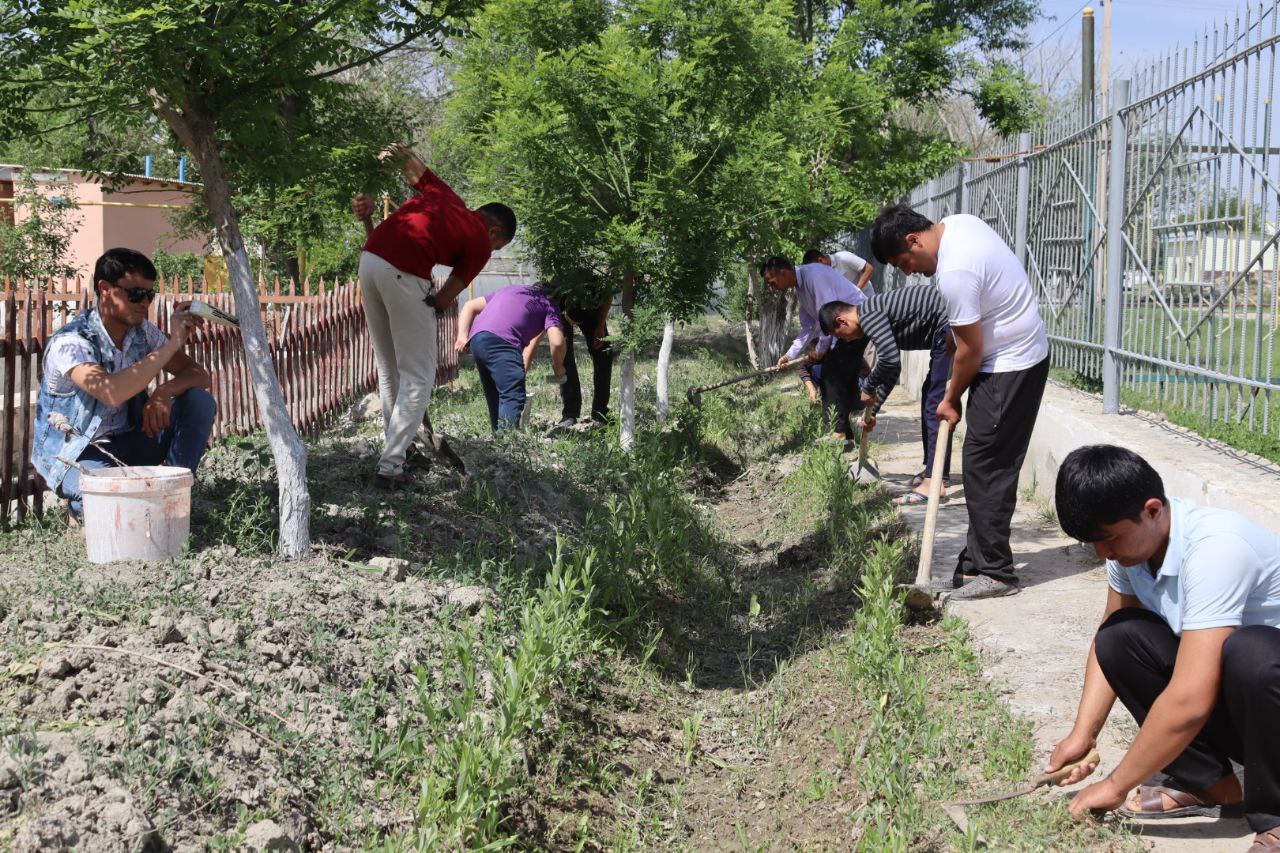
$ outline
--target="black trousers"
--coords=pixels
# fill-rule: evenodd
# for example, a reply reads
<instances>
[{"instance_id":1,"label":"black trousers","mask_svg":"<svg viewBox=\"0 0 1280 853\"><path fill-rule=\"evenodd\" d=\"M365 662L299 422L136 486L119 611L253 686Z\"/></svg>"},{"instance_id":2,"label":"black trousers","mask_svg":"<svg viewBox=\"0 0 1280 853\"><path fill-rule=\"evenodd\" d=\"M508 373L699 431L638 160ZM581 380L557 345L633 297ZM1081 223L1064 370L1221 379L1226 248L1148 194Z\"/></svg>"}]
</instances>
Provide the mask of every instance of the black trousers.
<instances>
[{"instance_id":1,"label":"black trousers","mask_svg":"<svg viewBox=\"0 0 1280 853\"><path fill-rule=\"evenodd\" d=\"M1018 479L1033 430L1048 374L1049 361L1047 357L1042 362L1024 370L1000 373L979 373L971 385L968 393L962 475L969 522L966 545L959 555L956 571L966 574L984 574L1008 583L1016 583L1010 540L1011 519L1016 505Z\"/></svg>"},{"instance_id":2,"label":"black trousers","mask_svg":"<svg viewBox=\"0 0 1280 853\"><path fill-rule=\"evenodd\" d=\"M594 420L603 421L607 418L613 360L613 350L607 342L597 348L596 343L601 340L596 336L596 311L569 311L569 317L577 326L587 344L593 368L593 391L591 415ZM562 419L571 418L576 420L582 414L582 389L574 353L573 342L573 329L565 329L567 349L565 361L566 380L560 387L562 402Z\"/></svg>"},{"instance_id":3,"label":"black trousers","mask_svg":"<svg viewBox=\"0 0 1280 853\"><path fill-rule=\"evenodd\" d=\"M1280 738L1275 731L1280 714L1280 628L1247 625L1234 631L1223 646L1220 697L1207 723L1189 746L1163 770L1175 786L1192 791L1204 791L1232 771L1231 759L1244 765L1244 802L1247 820L1255 833L1280 826ZM1140 725L1155 701L1170 683L1180 642L1164 620L1151 611L1127 607L1112 614L1095 636L1096 659L1114 692Z\"/></svg>"},{"instance_id":4,"label":"black trousers","mask_svg":"<svg viewBox=\"0 0 1280 853\"><path fill-rule=\"evenodd\" d=\"M852 342L838 341L826 353L821 363L821 379L825 421L827 410L835 410L831 430L850 439L854 436L850 415L863 409L859 379L864 367L865 342L859 341Z\"/></svg>"},{"instance_id":5,"label":"black trousers","mask_svg":"<svg viewBox=\"0 0 1280 853\"><path fill-rule=\"evenodd\" d=\"M936 411L944 396L951 367L951 358L947 351L947 342L950 335L949 327L944 326L935 336L930 352L929 368L921 389L921 410L922 440L924 456L924 476L928 478L933 476L932 470L939 428ZM949 435L942 477L949 478L951 472L952 442Z\"/></svg>"}]
</instances>

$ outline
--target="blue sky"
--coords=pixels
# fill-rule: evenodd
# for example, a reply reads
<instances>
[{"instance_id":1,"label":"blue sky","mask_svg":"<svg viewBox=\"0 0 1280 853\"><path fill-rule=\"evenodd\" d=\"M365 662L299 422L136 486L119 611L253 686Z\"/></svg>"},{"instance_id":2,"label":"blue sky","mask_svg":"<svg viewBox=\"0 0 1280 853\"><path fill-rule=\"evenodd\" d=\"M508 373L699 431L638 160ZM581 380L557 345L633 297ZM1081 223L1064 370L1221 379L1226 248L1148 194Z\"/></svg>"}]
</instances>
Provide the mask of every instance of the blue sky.
<instances>
[{"instance_id":1,"label":"blue sky","mask_svg":"<svg viewBox=\"0 0 1280 853\"><path fill-rule=\"evenodd\" d=\"M1233 22L1238 11L1243 15L1243 4L1234 0L1113 0L1112 71L1157 57L1173 46L1189 45L1202 34L1205 26L1220 23L1229 16ZM1031 27L1030 37L1033 44L1046 39L1051 43L1065 37L1076 47L1075 56L1079 57L1080 13L1086 4L1094 8L1099 50L1101 46L1103 11L1101 2L1084 3L1071 0L1042 0L1042 19ZM1255 0L1253 6L1255 18L1258 10Z\"/></svg>"}]
</instances>

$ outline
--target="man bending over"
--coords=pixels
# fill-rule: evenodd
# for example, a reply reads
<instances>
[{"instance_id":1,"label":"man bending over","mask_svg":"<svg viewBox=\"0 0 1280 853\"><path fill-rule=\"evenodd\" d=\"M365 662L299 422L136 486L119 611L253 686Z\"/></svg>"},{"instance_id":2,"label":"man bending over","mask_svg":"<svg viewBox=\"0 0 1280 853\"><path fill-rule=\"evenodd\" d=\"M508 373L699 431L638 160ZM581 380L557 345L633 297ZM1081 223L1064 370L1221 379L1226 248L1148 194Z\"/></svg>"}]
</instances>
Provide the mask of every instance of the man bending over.
<instances>
[{"instance_id":1,"label":"man bending over","mask_svg":"<svg viewBox=\"0 0 1280 853\"><path fill-rule=\"evenodd\" d=\"M869 299L861 307L839 302L828 303L820 310L820 324L823 333L844 341L874 344L877 355L876 365L864 383L862 402L872 408L870 418L863 418L874 428L875 417L900 378L902 366L900 352L906 350L930 350L930 365L921 391L921 425L925 467L911 483L916 488L894 499L897 505L912 506L927 503L939 425L935 412L944 394L951 366L948 348L950 337L945 303L935 287L918 285L901 288ZM943 473L944 480L950 476L951 445L949 436Z\"/></svg>"},{"instance_id":2,"label":"man bending over","mask_svg":"<svg viewBox=\"0 0 1280 853\"><path fill-rule=\"evenodd\" d=\"M781 366L802 356L810 346L815 347L808 357L810 362L822 362L821 380L824 386L824 418L827 413L827 402L835 409L834 434L848 443L853 437L850 413L861 410L858 382L864 365L862 348L820 334L818 315L823 305L836 300L859 306L866 298L860 289L829 266L814 262L796 267L789 259L774 255L762 263L761 273L770 287L780 294L795 288L801 332L777 362Z\"/></svg>"},{"instance_id":3,"label":"man bending over","mask_svg":"<svg viewBox=\"0 0 1280 853\"><path fill-rule=\"evenodd\" d=\"M564 360L567 349L562 316L549 296L540 286L512 285L491 294L469 300L461 309L455 348L460 353L469 349L474 358L488 405L491 427L494 431L517 428L527 399L526 386L527 368L532 356L532 345L545 331L550 345L554 375L562 380L565 374Z\"/></svg>"}]
</instances>

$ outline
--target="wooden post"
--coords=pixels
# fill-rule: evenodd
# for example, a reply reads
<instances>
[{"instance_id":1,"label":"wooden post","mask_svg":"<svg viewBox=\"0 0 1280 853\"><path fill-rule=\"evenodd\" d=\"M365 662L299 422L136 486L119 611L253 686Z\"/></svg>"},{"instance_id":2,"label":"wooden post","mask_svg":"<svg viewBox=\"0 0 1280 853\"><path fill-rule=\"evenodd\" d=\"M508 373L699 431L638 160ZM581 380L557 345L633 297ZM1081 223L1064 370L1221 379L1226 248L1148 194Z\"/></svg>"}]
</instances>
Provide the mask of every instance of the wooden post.
<instances>
[{"instance_id":1,"label":"wooden post","mask_svg":"<svg viewBox=\"0 0 1280 853\"><path fill-rule=\"evenodd\" d=\"M10 503L14 496L12 488L14 451L14 403L17 333L16 298L11 290L6 292L4 303L4 339L0 343L3 347L3 397L0 401L0 484L0 509L6 522L10 511Z\"/></svg>"},{"instance_id":2,"label":"wooden post","mask_svg":"<svg viewBox=\"0 0 1280 853\"><path fill-rule=\"evenodd\" d=\"M33 292L28 291L23 307L22 339L19 343L21 363L20 368L20 383L19 423L21 430L17 448L19 455L17 462L18 473L17 490L17 514L19 521L27 515L33 485L31 476L30 455L32 440L32 428L34 415L31 397L32 367L31 342L33 335L32 315L34 306Z\"/></svg>"},{"instance_id":3,"label":"wooden post","mask_svg":"<svg viewBox=\"0 0 1280 853\"><path fill-rule=\"evenodd\" d=\"M43 357L48 336L48 316L47 309L48 301L45 293L41 292L38 296L37 338L34 347L36 362L36 378L37 388L43 381L44 376L43 367ZM33 505L37 514L43 514L44 508L43 504L44 490L43 478L39 478L35 484Z\"/></svg>"}]
</instances>

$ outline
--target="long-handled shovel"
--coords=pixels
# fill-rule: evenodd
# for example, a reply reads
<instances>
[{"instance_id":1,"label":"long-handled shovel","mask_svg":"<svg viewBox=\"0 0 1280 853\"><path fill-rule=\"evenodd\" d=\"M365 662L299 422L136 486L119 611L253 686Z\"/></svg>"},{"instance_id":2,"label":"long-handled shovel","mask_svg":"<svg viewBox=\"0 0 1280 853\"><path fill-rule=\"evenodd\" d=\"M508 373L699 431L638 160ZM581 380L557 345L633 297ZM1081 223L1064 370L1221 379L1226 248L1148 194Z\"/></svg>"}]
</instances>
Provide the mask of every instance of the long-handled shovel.
<instances>
[{"instance_id":1,"label":"long-handled shovel","mask_svg":"<svg viewBox=\"0 0 1280 853\"><path fill-rule=\"evenodd\" d=\"M937 519L943 482L941 474L945 461L945 454L950 441L951 424L945 420L941 420L939 427L930 483L917 575L914 584L904 587L906 605L913 610L931 610L934 602L934 593L931 587L933 553Z\"/></svg>"},{"instance_id":2,"label":"long-handled shovel","mask_svg":"<svg viewBox=\"0 0 1280 853\"><path fill-rule=\"evenodd\" d=\"M703 393L752 379L775 373L784 370L801 363L801 359L794 359L785 363L734 377L712 384L689 388L686 392L687 399L696 407L700 406Z\"/></svg>"},{"instance_id":3,"label":"long-handled shovel","mask_svg":"<svg viewBox=\"0 0 1280 853\"><path fill-rule=\"evenodd\" d=\"M453 468L464 477L467 475L467 470L464 462L453 449L443 435L436 435L430 420L429 413L424 413L422 425L417 434L424 442L436 459Z\"/></svg>"}]
</instances>

